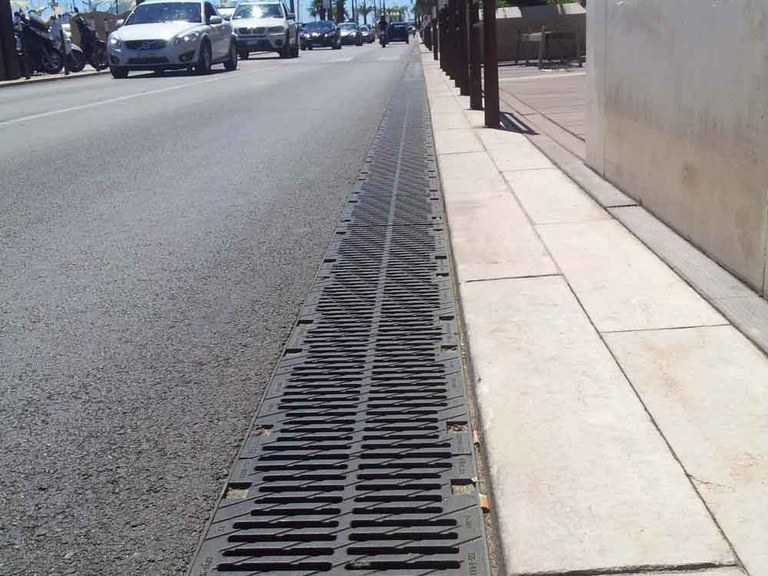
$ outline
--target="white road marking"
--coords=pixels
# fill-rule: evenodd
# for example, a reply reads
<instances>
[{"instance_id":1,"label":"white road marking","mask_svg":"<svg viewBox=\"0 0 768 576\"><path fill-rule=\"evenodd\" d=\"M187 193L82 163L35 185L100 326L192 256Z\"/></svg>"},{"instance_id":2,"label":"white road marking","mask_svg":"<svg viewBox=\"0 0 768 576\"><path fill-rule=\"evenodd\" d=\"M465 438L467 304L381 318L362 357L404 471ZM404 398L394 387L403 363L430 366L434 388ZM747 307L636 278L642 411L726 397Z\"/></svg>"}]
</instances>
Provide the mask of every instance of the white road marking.
<instances>
[{"instance_id":1,"label":"white road marking","mask_svg":"<svg viewBox=\"0 0 768 576\"><path fill-rule=\"evenodd\" d=\"M355 58L351 57L343 57L339 58L336 58L331 60L331 62L349 62L353 60Z\"/></svg>"},{"instance_id":2,"label":"white road marking","mask_svg":"<svg viewBox=\"0 0 768 576\"><path fill-rule=\"evenodd\" d=\"M397 61L401 59L399 56L382 56L377 58L376 57L376 61L386 62Z\"/></svg>"},{"instance_id":3,"label":"white road marking","mask_svg":"<svg viewBox=\"0 0 768 576\"><path fill-rule=\"evenodd\" d=\"M228 78L243 77L240 75L221 74L201 81L176 85L159 89L142 92L131 93L131 94L81 105L25 116L4 121L0 121L0 127L11 125L23 122L87 109L104 105L138 98L177 90L193 86L215 82ZM271 67L258 69L259 74L265 70L277 68L273 66Z\"/></svg>"}]
</instances>

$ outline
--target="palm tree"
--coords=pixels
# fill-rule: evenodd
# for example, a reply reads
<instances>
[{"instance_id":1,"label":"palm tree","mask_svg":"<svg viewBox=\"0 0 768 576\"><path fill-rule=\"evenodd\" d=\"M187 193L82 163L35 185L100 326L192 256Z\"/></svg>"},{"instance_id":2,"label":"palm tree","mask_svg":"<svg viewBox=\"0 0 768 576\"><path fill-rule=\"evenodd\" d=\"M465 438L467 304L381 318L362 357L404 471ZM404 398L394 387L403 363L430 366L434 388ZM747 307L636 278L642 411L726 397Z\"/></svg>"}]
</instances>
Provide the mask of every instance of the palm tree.
<instances>
[{"instance_id":1,"label":"palm tree","mask_svg":"<svg viewBox=\"0 0 768 576\"><path fill-rule=\"evenodd\" d=\"M324 10L323 5L323 0L312 0L311 8L310 9L310 13L313 18L323 17Z\"/></svg>"},{"instance_id":2,"label":"palm tree","mask_svg":"<svg viewBox=\"0 0 768 576\"><path fill-rule=\"evenodd\" d=\"M367 4L367 0L360 0L357 6L357 12L359 16L362 16L364 25L367 25L367 19L368 15L374 11L374 6Z\"/></svg>"},{"instance_id":3,"label":"palm tree","mask_svg":"<svg viewBox=\"0 0 768 576\"><path fill-rule=\"evenodd\" d=\"M345 0L336 0L336 4L334 12L334 15L336 23L341 23L345 21L346 17Z\"/></svg>"}]
</instances>

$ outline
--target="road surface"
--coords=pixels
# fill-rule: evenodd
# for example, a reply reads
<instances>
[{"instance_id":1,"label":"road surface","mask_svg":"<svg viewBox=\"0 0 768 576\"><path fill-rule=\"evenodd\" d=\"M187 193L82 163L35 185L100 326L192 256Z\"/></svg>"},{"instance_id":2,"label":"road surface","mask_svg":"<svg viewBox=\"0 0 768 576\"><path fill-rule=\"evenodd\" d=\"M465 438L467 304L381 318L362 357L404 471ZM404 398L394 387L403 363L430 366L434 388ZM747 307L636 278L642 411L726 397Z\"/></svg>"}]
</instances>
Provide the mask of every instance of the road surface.
<instances>
[{"instance_id":1,"label":"road surface","mask_svg":"<svg viewBox=\"0 0 768 576\"><path fill-rule=\"evenodd\" d=\"M132 76L120 82L105 76L0 89L0 237L0 573L4 575L183 575L316 269L391 94L414 47L392 44L385 50L375 45L303 52L298 60L280 60L272 55L241 62L238 71L201 77L180 74Z\"/></svg>"}]
</instances>

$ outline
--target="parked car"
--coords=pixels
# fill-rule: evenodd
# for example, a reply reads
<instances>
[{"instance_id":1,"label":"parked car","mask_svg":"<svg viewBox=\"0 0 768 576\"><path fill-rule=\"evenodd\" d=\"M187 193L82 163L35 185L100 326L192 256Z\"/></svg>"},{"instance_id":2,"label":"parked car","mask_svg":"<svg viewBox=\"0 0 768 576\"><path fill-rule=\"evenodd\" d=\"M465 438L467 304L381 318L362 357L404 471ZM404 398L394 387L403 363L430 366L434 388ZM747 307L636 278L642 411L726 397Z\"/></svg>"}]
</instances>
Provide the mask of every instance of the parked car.
<instances>
[{"instance_id":1,"label":"parked car","mask_svg":"<svg viewBox=\"0 0 768 576\"><path fill-rule=\"evenodd\" d=\"M124 22L118 21L118 28L108 36L108 49L110 70L114 78L126 78L131 70L153 70L160 73L167 69L192 69L201 74L209 73L213 64L222 63L227 71L237 68L237 56L230 23L224 21L210 1L166 0L146 0L133 10Z\"/></svg>"},{"instance_id":2,"label":"parked car","mask_svg":"<svg viewBox=\"0 0 768 576\"><path fill-rule=\"evenodd\" d=\"M299 27L294 14L289 12L284 4L280 1L241 0L238 4L232 17L232 24L236 39L237 51L241 59L247 59L251 51L269 51L276 52L283 58L291 58L299 56Z\"/></svg>"},{"instance_id":3,"label":"parked car","mask_svg":"<svg viewBox=\"0 0 768 576\"><path fill-rule=\"evenodd\" d=\"M388 27L388 42L402 42L409 43L410 37L407 24L403 22L392 22Z\"/></svg>"},{"instance_id":4,"label":"parked car","mask_svg":"<svg viewBox=\"0 0 768 576\"><path fill-rule=\"evenodd\" d=\"M341 43L344 44L362 46L362 35L358 25L353 22L346 22L338 25L340 32Z\"/></svg>"},{"instance_id":5,"label":"parked car","mask_svg":"<svg viewBox=\"0 0 768 576\"><path fill-rule=\"evenodd\" d=\"M306 24L304 30L304 48L311 50L316 46L323 47L330 47L333 49L341 49L341 43L340 30L333 21L315 21Z\"/></svg>"},{"instance_id":6,"label":"parked car","mask_svg":"<svg viewBox=\"0 0 768 576\"><path fill-rule=\"evenodd\" d=\"M372 28L366 25L362 25L364 26L360 26L360 30L363 43L373 43L375 40L375 34Z\"/></svg>"}]
</instances>

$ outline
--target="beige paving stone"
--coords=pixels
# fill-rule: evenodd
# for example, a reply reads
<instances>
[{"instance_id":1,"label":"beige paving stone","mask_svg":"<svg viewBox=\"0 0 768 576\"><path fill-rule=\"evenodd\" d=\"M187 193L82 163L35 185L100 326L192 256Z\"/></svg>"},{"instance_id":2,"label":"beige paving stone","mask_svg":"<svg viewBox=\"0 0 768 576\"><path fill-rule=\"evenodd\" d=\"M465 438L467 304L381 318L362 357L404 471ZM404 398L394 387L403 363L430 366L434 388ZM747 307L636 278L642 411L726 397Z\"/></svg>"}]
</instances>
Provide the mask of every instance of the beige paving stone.
<instances>
[{"instance_id":1,"label":"beige paving stone","mask_svg":"<svg viewBox=\"0 0 768 576\"><path fill-rule=\"evenodd\" d=\"M461 111L452 111L454 112L432 113L431 117L433 126L439 127L441 129L468 128L471 126L466 116Z\"/></svg>"},{"instance_id":2,"label":"beige paving stone","mask_svg":"<svg viewBox=\"0 0 768 576\"><path fill-rule=\"evenodd\" d=\"M430 100L430 111L432 115L441 114L462 114L462 110L454 97L437 97ZM440 128L438 125L436 128Z\"/></svg>"},{"instance_id":3,"label":"beige paving stone","mask_svg":"<svg viewBox=\"0 0 768 576\"><path fill-rule=\"evenodd\" d=\"M746 576L746 573L740 568L736 566L725 566L721 567L712 568L701 570L697 569L693 570L671 571L666 570L660 571L650 571L626 573L622 572L620 576Z\"/></svg>"},{"instance_id":4,"label":"beige paving stone","mask_svg":"<svg viewBox=\"0 0 768 576\"><path fill-rule=\"evenodd\" d=\"M525 170L554 168L554 164L541 152L520 134L512 134L523 138L523 140L509 139L504 144L488 144L487 129L481 132L481 137L485 137L485 145L500 171L504 172L518 170Z\"/></svg>"},{"instance_id":5,"label":"beige paving stone","mask_svg":"<svg viewBox=\"0 0 768 576\"><path fill-rule=\"evenodd\" d=\"M533 222L540 224L576 222L611 219L610 215L598 205L557 168L547 169L505 172L504 176Z\"/></svg>"},{"instance_id":6,"label":"beige paving stone","mask_svg":"<svg viewBox=\"0 0 768 576\"><path fill-rule=\"evenodd\" d=\"M495 195L474 195L446 193L446 208L451 234L451 244L454 252L459 282L484 279L554 274L558 271L537 235L509 191Z\"/></svg>"},{"instance_id":7,"label":"beige paving stone","mask_svg":"<svg viewBox=\"0 0 768 576\"><path fill-rule=\"evenodd\" d=\"M750 574L759 575L768 574L768 359L732 326L609 334L605 339L687 471L692 478Z\"/></svg>"},{"instance_id":8,"label":"beige paving stone","mask_svg":"<svg viewBox=\"0 0 768 576\"><path fill-rule=\"evenodd\" d=\"M460 289L476 380L477 392L493 490L493 505L498 518L508 575L631 567L733 562L732 554L697 495L561 276L460 284Z\"/></svg>"},{"instance_id":9,"label":"beige paving stone","mask_svg":"<svg viewBox=\"0 0 768 576\"><path fill-rule=\"evenodd\" d=\"M468 128L448 129L435 129L433 133L434 137L435 149L438 155L442 154L446 154L482 151L482 147L478 139L474 136L474 129Z\"/></svg>"},{"instance_id":10,"label":"beige paving stone","mask_svg":"<svg viewBox=\"0 0 768 576\"><path fill-rule=\"evenodd\" d=\"M473 110L469 109L464 111L464 113L472 127L480 128L484 126L485 119L483 111Z\"/></svg>"},{"instance_id":11,"label":"beige paving stone","mask_svg":"<svg viewBox=\"0 0 768 576\"><path fill-rule=\"evenodd\" d=\"M486 152L472 152L461 154L449 154L440 156L439 169L444 195L452 197L456 195L466 196L471 195L477 198L507 194L511 194L507 184Z\"/></svg>"},{"instance_id":12,"label":"beige paving stone","mask_svg":"<svg viewBox=\"0 0 768 576\"><path fill-rule=\"evenodd\" d=\"M725 320L666 265L615 220L568 224L538 225L537 230L592 320L600 332L724 324Z\"/></svg>"},{"instance_id":13,"label":"beige paving stone","mask_svg":"<svg viewBox=\"0 0 768 576\"><path fill-rule=\"evenodd\" d=\"M524 135L515 132L488 128L484 128L478 131L478 135L486 148L488 149L508 147L517 144L525 143L526 139Z\"/></svg>"}]
</instances>

